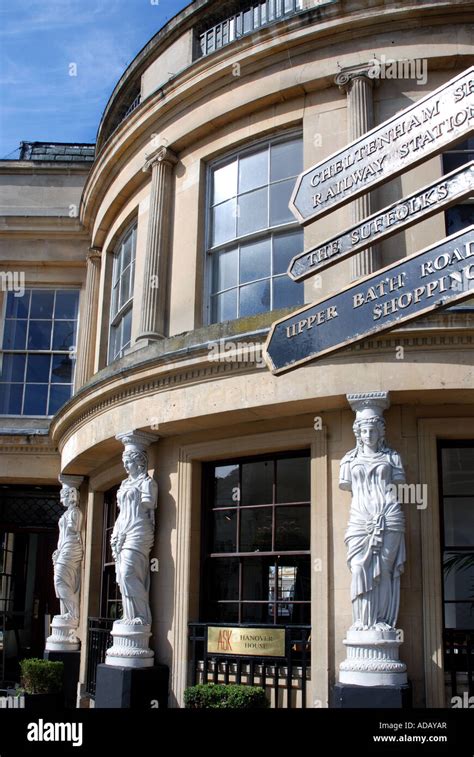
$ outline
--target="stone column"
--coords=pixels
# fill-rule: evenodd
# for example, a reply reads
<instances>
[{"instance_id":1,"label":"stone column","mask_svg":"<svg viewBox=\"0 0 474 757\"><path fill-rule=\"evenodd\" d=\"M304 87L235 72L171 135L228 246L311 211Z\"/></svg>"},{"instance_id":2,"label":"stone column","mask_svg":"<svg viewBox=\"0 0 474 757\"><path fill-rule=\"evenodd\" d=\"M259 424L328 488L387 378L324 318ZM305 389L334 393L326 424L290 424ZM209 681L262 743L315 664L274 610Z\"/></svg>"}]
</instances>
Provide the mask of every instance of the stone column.
<instances>
[{"instance_id":1,"label":"stone column","mask_svg":"<svg viewBox=\"0 0 474 757\"><path fill-rule=\"evenodd\" d=\"M97 248L90 248L87 258L87 264L85 294L83 301L83 306L80 316L80 333L78 342L77 359L75 375L75 387L77 391L94 374L94 364L98 310L99 289L101 262L101 250Z\"/></svg>"},{"instance_id":2,"label":"stone column","mask_svg":"<svg viewBox=\"0 0 474 757\"><path fill-rule=\"evenodd\" d=\"M335 82L342 91L346 92L347 98L348 122L348 141L353 142L374 127L373 104L373 93L374 79L368 76L368 68L355 67L343 70L335 77ZM351 258L351 279L356 279L373 272L377 267L376 257L373 249L369 247ZM356 223L363 220L372 213L371 195L368 193L356 199L351 205L352 222Z\"/></svg>"},{"instance_id":3,"label":"stone column","mask_svg":"<svg viewBox=\"0 0 474 757\"><path fill-rule=\"evenodd\" d=\"M82 522L82 514L79 508L79 489L84 477L60 474L59 480L62 485L60 497L62 504L66 510L59 520L59 537L57 549L53 554L55 593L60 602L60 615L54 616L51 625L52 634L46 640L46 651L74 652L79 649L80 643L76 633L79 626L80 591L83 551L81 530Z\"/></svg>"},{"instance_id":4,"label":"stone column","mask_svg":"<svg viewBox=\"0 0 474 757\"><path fill-rule=\"evenodd\" d=\"M141 304L141 313L140 328L137 340L151 342L164 338L167 295L167 277L171 221L170 217L171 203L171 188L173 167L178 161L176 155L165 146L161 146L148 157L143 171L152 173L150 198L148 230L146 248L145 270L143 282L143 296Z\"/></svg>"}]
</instances>

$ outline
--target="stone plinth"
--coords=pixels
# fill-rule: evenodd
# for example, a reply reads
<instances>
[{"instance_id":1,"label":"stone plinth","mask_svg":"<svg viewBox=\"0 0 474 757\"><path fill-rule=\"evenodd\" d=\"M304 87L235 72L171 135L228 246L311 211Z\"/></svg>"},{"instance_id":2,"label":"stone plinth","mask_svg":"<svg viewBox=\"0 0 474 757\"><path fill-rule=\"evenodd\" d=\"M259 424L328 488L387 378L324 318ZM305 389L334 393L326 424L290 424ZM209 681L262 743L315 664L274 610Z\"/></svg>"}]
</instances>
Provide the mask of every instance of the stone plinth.
<instances>
[{"instance_id":1,"label":"stone plinth","mask_svg":"<svg viewBox=\"0 0 474 757\"><path fill-rule=\"evenodd\" d=\"M151 633L151 629L150 625L144 625L125 623L121 621L115 621L111 633L113 640L113 646L107 651L106 658L106 664L110 666L120 667L143 668L152 667L154 664L154 653L148 646Z\"/></svg>"},{"instance_id":2,"label":"stone plinth","mask_svg":"<svg viewBox=\"0 0 474 757\"><path fill-rule=\"evenodd\" d=\"M346 660L340 664L339 680L341 684L351 684L359 686L402 686L407 684L406 665L399 660L399 648L402 642L397 639L397 630L363 630L359 631L349 630L343 643L346 647L347 653Z\"/></svg>"},{"instance_id":3,"label":"stone plinth","mask_svg":"<svg viewBox=\"0 0 474 757\"><path fill-rule=\"evenodd\" d=\"M45 650L49 651L74 652L80 650L80 641L76 634L78 626L78 620L64 618L61 616L54 616L51 625L52 634L46 640Z\"/></svg>"}]
</instances>

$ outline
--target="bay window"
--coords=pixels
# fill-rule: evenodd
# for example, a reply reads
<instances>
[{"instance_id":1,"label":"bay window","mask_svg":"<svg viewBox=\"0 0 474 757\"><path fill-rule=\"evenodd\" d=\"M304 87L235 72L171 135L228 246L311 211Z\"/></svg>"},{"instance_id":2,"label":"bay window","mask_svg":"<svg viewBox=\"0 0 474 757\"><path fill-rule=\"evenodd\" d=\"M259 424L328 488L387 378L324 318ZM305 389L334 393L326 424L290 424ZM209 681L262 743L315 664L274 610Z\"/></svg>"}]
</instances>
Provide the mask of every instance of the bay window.
<instances>
[{"instance_id":1,"label":"bay window","mask_svg":"<svg viewBox=\"0 0 474 757\"><path fill-rule=\"evenodd\" d=\"M211 165L209 171L208 255L210 284L209 319L214 323L286 307L302 305L304 301L303 284L294 282L285 274L291 258L303 249L303 232L287 206L297 177L303 167L303 145L301 136L293 134L264 141L236 153Z\"/></svg>"}]
</instances>

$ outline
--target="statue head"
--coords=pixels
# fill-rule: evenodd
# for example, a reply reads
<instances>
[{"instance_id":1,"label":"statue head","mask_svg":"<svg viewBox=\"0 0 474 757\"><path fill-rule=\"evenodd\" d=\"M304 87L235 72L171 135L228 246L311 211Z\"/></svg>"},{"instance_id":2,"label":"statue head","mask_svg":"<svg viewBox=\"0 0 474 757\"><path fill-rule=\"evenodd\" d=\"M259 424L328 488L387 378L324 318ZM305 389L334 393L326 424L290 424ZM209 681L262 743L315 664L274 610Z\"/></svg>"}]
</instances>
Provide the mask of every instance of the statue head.
<instances>
[{"instance_id":1,"label":"statue head","mask_svg":"<svg viewBox=\"0 0 474 757\"><path fill-rule=\"evenodd\" d=\"M147 454L142 450L137 449L127 445L122 455L122 459L126 472L134 477L147 471L148 465L148 461Z\"/></svg>"},{"instance_id":2,"label":"statue head","mask_svg":"<svg viewBox=\"0 0 474 757\"><path fill-rule=\"evenodd\" d=\"M370 415L356 420L353 425L353 430L356 437L358 449L362 449L367 446L375 452L381 451L385 449L385 422L382 416L376 415Z\"/></svg>"},{"instance_id":3,"label":"statue head","mask_svg":"<svg viewBox=\"0 0 474 757\"><path fill-rule=\"evenodd\" d=\"M79 502L79 492L77 488L63 484L60 493L60 500L62 504L65 508L78 506Z\"/></svg>"}]
</instances>

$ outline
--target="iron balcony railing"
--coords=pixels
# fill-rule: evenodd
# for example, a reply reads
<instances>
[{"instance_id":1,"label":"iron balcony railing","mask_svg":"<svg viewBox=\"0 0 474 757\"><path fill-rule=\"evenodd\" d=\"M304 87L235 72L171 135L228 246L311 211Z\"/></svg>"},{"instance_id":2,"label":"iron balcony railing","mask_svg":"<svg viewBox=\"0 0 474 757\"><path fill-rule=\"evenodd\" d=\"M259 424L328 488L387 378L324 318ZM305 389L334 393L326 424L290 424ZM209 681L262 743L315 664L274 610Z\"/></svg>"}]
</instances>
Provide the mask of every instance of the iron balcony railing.
<instances>
[{"instance_id":1,"label":"iron balcony railing","mask_svg":"<svg viewBox=\"0 0 474 757\"><path fill-rule=\"evenodd\" d=\"M191 622L189 626L189 639L191 647L191 684L202 683L232 683L262 686L270 695L272 703L275 708L283 706L288 708L297 707L306 708L307 697L306 684L310 677L311 643L311 626L307 625L277 626L273 625L267 627L272 630L279 628L285 630L285 657L248 656L208 653L208 628L224 625L217 623L203 623ZM256 626L243 624L235 627L251 628Z\"/></svg>"},{"instance_id":2,"label":"iron balcony railing","mask_svg":"<svg viewBox=\"0 0 474 757\"><path fill-rule=\"evenodd\" d=\"M241 37L250 34L258 29L299 13L313 5L315 6L323 4L326 0L264 0L263 2L255 3L244 10L222 21L199 35L199 52L200 56L208 55Z\"/></svg>"},{"instance_id":3,"label":"iron balcony railing","mask_svg":"<svg viewBox=\"0 0 474 757\"><path fill-rule=\"evenodd\" d=\"M114 620L107 618L94 618L90 617L88 621L87 656L86 692L90 697L95 698L96 688L97 666L105 662L106 652L109 647L112 646L113 639L110 633Z\"/></svg>"}]
</instances>

